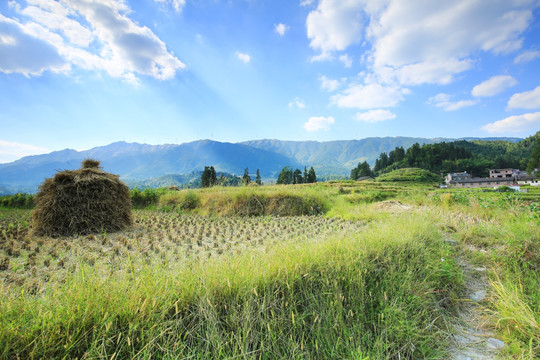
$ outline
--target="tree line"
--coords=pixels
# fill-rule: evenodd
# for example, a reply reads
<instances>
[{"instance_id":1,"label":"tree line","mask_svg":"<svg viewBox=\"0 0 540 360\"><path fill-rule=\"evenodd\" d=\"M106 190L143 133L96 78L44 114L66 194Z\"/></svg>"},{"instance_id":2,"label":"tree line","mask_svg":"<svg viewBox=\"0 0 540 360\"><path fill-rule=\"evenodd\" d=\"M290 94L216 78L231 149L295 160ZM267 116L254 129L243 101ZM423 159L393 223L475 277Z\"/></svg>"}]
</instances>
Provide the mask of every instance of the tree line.
<instances>
[{"instance_id":1,"label":"tree line","mask_svg":"<svg viewBox=\"0 0 540 360\"><path fill-rule=\"evenodd\" d=\"M317 180L316 174L313 167L310 167L309 172L305 166L303 172L297 168L293 171L289 166L285 166L281 171L276 182L278 184L292 184L315 183Z\"/></svg>"},{"instance_id":2,"label":"tree line","mask_svg":"<svg viewBox=\"0 0 540 360\"><path fill-rule=\"evenodd\" d=\"M312 166L308 171L305 166L303 172L298 169L293 170L288 166L283 168L278 176L276 183L279 184L293 184L314 183L318 180L314 169ZM215 168L212 166L205 166L204 170L201 175L200 186L203 188L211 187L216 185L227 186L227 182L229 178L224 176L223 174L218 178ZM253 182L258 185L263 185L259 169L256 170L255 180L253 181L249 173L249 169L245 168L242 178L234 176L233 177L240 180L231 186L238 186L240 183L246 186L251 184Z\"/></svg>"},{"instance_id":3,"label":"tree line","mask_svg":"<svg viewBox=\"0 0 540 360\"><path fill-rule=\"evenodd\" d=\"M210 187L218 185L223 186L237 186L241 184L246 185L250 185L252 182L251 176L249 174L249 170L247 167L244 172L242 179L234 175L230 176L226 176L222 173L218 179L216 171L213 166L205 166L205 167L201 175L200 186L204 188ZM262 185L262 180L259 169L257 168L254 183L258 185Z\"/></svg>"},{"instance_id":4,"label":"tree line","mask_svg":"<svg viewBox=\"0 0 540 360\"><path fill-rule=\"evenodd\" d=\"M372 169L366 160L351 170L351 179L356 180L363 177L380 175L396 169L414 167L421 168L436 173L443 174L452 172L467 171L478 177L489 177L489 169L498 168L511 168L526 170L530 173L540 166L540 131L534 135L516 143L501 140L493 141L458 141L449 143L445 142L421 145L416 143L406 150L402 147L397 147L388 153L382 152L376 160Z\"/></svg>"}]
</instances>

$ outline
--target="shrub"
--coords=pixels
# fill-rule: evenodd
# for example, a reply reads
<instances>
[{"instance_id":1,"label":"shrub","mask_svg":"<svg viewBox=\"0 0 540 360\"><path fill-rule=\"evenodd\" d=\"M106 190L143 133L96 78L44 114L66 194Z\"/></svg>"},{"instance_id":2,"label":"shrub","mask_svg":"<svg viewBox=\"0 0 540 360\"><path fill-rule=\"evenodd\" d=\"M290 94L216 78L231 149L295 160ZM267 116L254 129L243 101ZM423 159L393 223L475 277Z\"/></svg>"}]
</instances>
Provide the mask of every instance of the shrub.
<instances>
[{"instance_id":1,"label":"shrub","mask_svg":"<svg viewBox=\"0 0 540 360\"><path fill-rule=\"evenodd\" d=\"M201 201L200 200L199 196L196 192L192 191L187 191L183 199L180 204L179 209L184 210L193 210L200 206Z\"/></svg>"},{"instance_id":2,"label":"shrub","mask_svg":"<svg viewBox=\"0 0 540 360\"><path fill-rule=\"evenodd\" d=\"M267 215L288 216L311 215L319 215L327 212L328 208L327 203L320 197L312 195L301 196L292 194L283 194L277 193L269 197L268 201L268 205L266 213Z\"/></svg>"},{"instance_id":3,"label":"shrub","mask_svg":"<svg viewBox=\"0 0 540 360\"><path fill-rule=\"evenodd\" d=\"M157 205L160 197L160 193L164 192L156 189L147 188L141 191L140 189L136 188L131 190L130 194L131 198L132 206L136 208L145 208L153 205Z\"/></svg>"},{"instance_id":4,"label":"shrub","mask_svg":"<svg viewBox=\"0 0 540 360\"><path fill-rule=\"evenodd\" d=\"M35 203L35 199L34 195L30 194L22 193L22 194L18 193L14 195L8 195L0 197L0 205L4 207L11 208L30 209L34 207Z\"/></svg>"},{"instance_id":5,"label":"shrub","mask_svg":"<svg viewBox=\"0 0 540 360\"><path fill-rule=\"evenodd\" d=\"M179 212L188 211L194 210L200 206L201 202L200 198L198 193L192 190L184 190L182 191L169 191L162 193L159 197L158 204L161 209L166 207ZM157 192L161 192L158 189Z\"/></svg>"}]
</instances>

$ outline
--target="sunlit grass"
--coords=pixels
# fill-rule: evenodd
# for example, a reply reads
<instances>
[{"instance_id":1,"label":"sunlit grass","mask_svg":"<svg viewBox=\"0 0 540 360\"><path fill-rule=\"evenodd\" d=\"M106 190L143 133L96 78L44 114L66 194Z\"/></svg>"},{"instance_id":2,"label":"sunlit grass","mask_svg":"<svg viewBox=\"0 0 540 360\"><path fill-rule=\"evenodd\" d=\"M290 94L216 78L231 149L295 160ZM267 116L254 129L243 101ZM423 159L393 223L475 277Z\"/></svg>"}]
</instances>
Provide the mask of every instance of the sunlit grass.
<instances>
[{"instance_id":1,"label":"sunlit grass","mask_svg":"<svg viewBox=\"0 0 540 360\"><path fill-rule=\"evenodd\" d=\"M456 259L460 253L490 270L491 286L487 305L492 325L509 346L504 351L506 357L529 358L539 357L538 328L540 306L538 269L540 249L538 211L534 204L513 194L440 190L420 185L367 182L333 182L311 185L240 188L219 188L162 193L155 210L135 212L136 227L126 232L57 239L32 237L28 211L0 211L0 357L7 358L250 358L445 358L449 319L456 313L464 284ZM321 216L280 216L290 203L302 210L311 200L325 205ZM457 249L442 240L449 237L458 241ZM257 213L258 201L264 202L264 212Z\"/></svg>"},{"instance_id":2,"label":"sunlit grass","mask_svg":"<svg viewBox=\"0 0 540 360\"><path fill-rule=\"evenodd\" d=\"M92 356L146 357L150 355L207 358L238 356L287 357L348 357L352 354L377 357L412 356L426 357L441 351L435 340L441 331L441 310L437 305L437 290L452 289L452 279L442 275L447 269L439 268L440 256L447 256L436 229L417 214L411 222L410 216L399 216L391 223L373 223L362 232L338 237L330 236L317 242L289 240L273 245L264 253L249 250L239 255L224 255L214 260L188 259L174 263L163 263L157 255L148 263L142 259L130 258L119 260L120 264L97 267L82 263L64 281L29 296L14 292L5 293L0 304L2 310L0 343L4 344L3 356L65 357Z\"/></svg>"}]
</instances>

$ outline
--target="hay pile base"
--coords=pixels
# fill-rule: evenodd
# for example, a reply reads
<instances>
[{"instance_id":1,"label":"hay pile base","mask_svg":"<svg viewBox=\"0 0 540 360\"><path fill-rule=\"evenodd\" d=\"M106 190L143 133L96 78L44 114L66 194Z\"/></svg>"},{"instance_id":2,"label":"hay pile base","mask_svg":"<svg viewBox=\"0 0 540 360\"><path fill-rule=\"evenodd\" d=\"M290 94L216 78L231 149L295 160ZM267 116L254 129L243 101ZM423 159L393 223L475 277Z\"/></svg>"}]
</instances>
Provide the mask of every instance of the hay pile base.
<instances>
[{"instance_id":1,"label":"hay pile base","mask_svg":"<svg viewBox=\"0 0 540 360\"><path fill-rule=\"evenodd\" d=\"M99 162L86 160L81 169L72 171L68 170L57 173L54 177L45 180L36 196L36 204L33 214L33 227L36 235L55 236L66 236L119 231L131 226L133 222L129 188L119 180L119 176L107 173L99 169Z\"/></svg>"}]
</instances>

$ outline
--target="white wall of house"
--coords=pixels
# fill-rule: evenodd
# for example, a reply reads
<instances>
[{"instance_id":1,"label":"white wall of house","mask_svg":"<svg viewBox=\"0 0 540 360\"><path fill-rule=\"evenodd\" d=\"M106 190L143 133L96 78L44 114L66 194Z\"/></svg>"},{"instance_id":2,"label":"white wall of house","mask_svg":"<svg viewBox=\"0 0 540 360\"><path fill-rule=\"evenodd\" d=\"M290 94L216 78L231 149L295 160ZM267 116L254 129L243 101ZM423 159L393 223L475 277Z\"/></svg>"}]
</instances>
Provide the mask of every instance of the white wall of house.
<instances>
[{"instance_id":1,"label":"white wall of house","mask_svg":"<svg viewBox=\"0 0 540 360\"><path fill-rule=\"evenodd\" d=\"M535 179L531 180L518 180L518 184L521 185L539 186L540 186L540 180L538 179Z\"/></svg>"}]
</instances>

